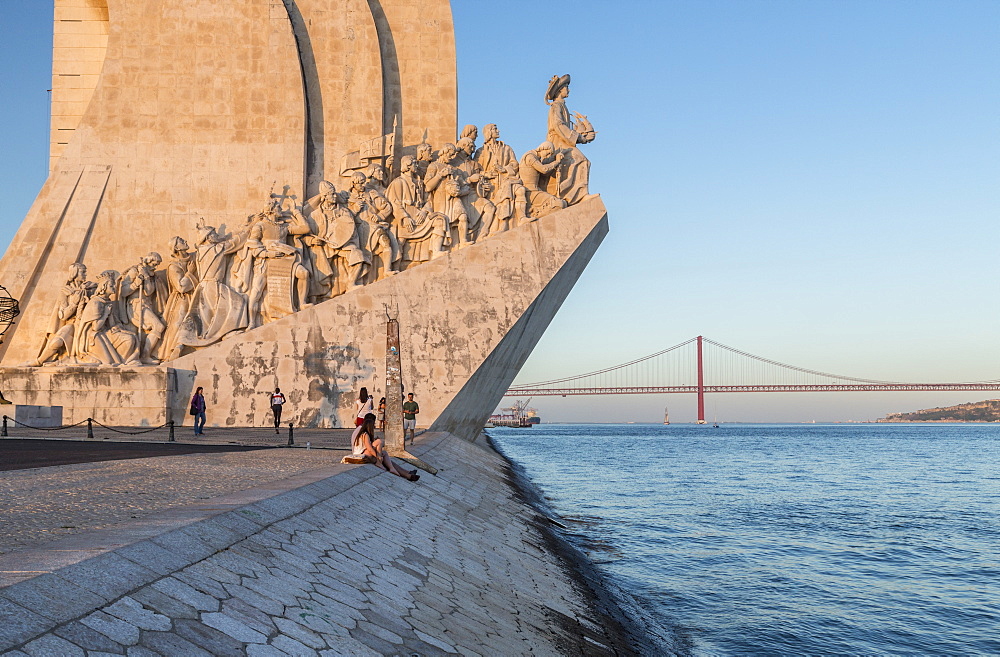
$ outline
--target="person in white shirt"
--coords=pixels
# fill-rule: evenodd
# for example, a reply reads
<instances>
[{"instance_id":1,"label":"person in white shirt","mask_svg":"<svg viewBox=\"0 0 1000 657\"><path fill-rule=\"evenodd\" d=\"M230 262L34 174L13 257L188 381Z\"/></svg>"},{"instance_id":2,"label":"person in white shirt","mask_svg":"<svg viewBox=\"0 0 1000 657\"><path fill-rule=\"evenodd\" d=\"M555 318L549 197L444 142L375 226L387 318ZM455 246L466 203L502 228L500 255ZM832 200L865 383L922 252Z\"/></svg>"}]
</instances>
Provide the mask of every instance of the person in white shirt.
<instances>
[{"instance_id":1,"label":"person in white shirt","mask_svg":"<svg viewBox=\"0 0 1000 657\"><path fill-rule=\"evenodd\" d=\"M285 397L278 386L274 391L270 396L270 402L271 408L274 418L274 426L276 434L279 433L279 428L282 412L282 408L286 401Z\"/></svg>"},{"instance_id":2,"label":"person in white shirt","mask_svg":"<svg viewBox=\"0 0 1000 657\"><path fill-rule=\"evenodd\" d=\"M356 418L355 423L356 427L361 426L366 415L370 413L374 413L374 398L369 395L366 387L361 387L359 395L359 399L355 402L356 412Z\"/></svg>"},{"instance_id":3,"label":"person in white shirt","mask_svg":"<svg viewBox=\"0 0 1000 657\"><path fill-rule=\"evenodd\" d=\"M382 439L375 437L376 414L370 412L362 418L362 422L355 430L352 436L352 456L361 459L395 475L414 482L420 479L416 470L410 471L402 468L393 462L385 449Z\"/></svg>"}]
</instances>

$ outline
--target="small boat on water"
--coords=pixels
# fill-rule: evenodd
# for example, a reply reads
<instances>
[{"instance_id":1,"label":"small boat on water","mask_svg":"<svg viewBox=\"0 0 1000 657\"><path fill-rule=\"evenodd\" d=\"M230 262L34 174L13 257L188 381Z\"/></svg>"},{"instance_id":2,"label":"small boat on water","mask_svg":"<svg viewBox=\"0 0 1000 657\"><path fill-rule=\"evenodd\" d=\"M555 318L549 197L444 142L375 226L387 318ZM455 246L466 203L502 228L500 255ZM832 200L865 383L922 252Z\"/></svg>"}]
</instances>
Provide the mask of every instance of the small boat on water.
<instances>
[{"instance_id":1,"label":"small boat on water","mask_svg":"<svg viewBox=\"0 0 1000 657\"><path fill-rule=\"evenodd\" d=\"M665 407L663 424L665 425L669 425L670 424L669 417L669 411L667 407Z\"/></svg>"}]
</instances>

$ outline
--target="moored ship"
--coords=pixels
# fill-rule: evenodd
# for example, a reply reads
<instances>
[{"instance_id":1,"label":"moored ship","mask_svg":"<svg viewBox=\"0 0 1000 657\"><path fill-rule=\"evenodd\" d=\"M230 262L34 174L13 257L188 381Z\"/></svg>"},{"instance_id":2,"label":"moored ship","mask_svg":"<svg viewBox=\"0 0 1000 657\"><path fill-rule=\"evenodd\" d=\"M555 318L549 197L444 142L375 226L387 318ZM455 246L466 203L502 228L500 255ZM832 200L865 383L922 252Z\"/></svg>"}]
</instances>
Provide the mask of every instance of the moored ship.
<instances>
[{"instance_id":1,"label":"moored ship","mask_svg":"<svg viewBox=\"0 0 1000 657\"><path fill-rule=\"evenodd\" d=\"M516 402L514 406L500 409L499 413L491 415L489 422L493 427L525 428L529 428L535 424L540 423L540 418L537 413L537 410L526 406L527 402L523 404Z\"/></svg>"}]
</instances>

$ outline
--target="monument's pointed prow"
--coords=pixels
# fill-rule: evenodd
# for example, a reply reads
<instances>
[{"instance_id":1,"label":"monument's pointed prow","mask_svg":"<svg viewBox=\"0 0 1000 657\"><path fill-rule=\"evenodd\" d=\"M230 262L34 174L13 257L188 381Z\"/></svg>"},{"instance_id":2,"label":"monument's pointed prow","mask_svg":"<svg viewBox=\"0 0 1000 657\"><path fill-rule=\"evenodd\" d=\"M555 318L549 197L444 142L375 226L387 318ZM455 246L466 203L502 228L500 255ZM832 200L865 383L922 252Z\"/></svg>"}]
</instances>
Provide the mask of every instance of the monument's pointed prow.
<instances>
[{"instance_id":1,"label":"monument's pointed prow","mask_svg":"<svg viewBox=\"0 0 1000 657\"><path fill-rule=\"evenodd\" d=\"M446 431L470 440L478 434L530 354L608 232L607 216L600 201L582 203L553 217L556 221L579 222L582 229L594 222L590 231L549 280L535 299L438 416L429 430Z\"/></svg>"}]
</instances>

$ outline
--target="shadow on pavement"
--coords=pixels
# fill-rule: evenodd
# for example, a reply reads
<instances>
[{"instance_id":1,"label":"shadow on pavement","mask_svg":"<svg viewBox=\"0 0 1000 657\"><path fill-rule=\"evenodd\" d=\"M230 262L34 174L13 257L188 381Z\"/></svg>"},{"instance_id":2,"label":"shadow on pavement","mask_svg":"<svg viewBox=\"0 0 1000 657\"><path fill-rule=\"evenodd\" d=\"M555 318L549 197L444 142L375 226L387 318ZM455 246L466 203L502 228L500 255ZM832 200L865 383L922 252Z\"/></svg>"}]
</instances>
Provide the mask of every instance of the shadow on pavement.
<instances>
[{"instance_id":1,"label":"shadow on pavement","mask_svg":"<svg viewBox=\"0 0 1000 657\"><path fill-rule=\"evenodd\" d=\"M0 439L0 471L6 471L62 465L165 456L173 456L197 453L212 453L239 452L272 448L267 446L240 446L113 442L101 443L92 441L13 439Z\"/></svg>"}]
</instances>

